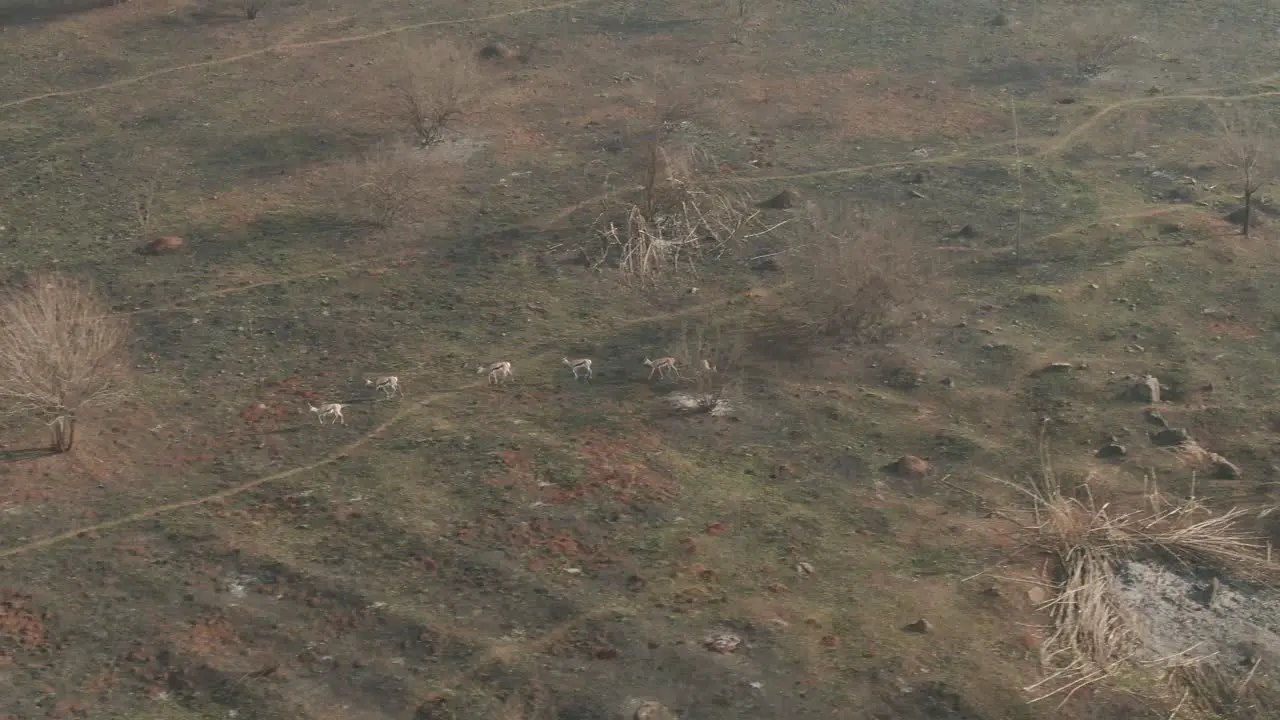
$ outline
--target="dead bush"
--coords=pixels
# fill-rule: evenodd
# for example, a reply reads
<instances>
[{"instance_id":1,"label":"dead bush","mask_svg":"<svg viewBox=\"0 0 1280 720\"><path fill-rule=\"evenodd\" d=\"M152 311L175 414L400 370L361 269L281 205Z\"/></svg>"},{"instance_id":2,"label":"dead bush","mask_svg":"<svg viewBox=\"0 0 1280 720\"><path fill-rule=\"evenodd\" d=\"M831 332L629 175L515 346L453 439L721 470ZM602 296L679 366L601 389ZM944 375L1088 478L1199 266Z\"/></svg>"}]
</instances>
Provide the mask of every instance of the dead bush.
<instances>
[{"instance_id":1,"label":"dead bush","mask_svg":"<svg viewBox=\"0 0 1280 720\"><path fill-rule=\"evenodd\" d=\"M1095 77L1110 69L1137 46L1141 39L1135 34L1138 25L1133 15L1121 8L1089 11L1068 23L1063 34L1064 41L1071 55L1076 72L1083 78Z\"/></svg>"},{"instance_id":2,"label":"dead bush","mask_svg":"<svg viewBox=\"0 0 1280 720\"><path fill-rule=\"evenodd\" d=\"M596 221L593 227L599 245L593 257L594 266L612 264L630 281L651 284L674 273L698 271L700 260L721 255L741 241L769 233L784 223L768 225L763 222L760 211L752 206L745 194L737 191L727 179L710 180L708 168L716 165L692 143L667 137L667 131L660 129L647 134L640 142L640 183L630 201L608 209Z\"/></svg>"},{"instance_id":3,"label":"dead bush","mask_svg":"<svg viewBox=\"0 0 1280 720\"><path fill-rule=\"evenodd\" d=\"M443 142L447 131L464 115L470 92L476 82L477 70L473 57L447 42L439 41L424 48L405 49L403 57L403 77L396 87L404 119L424 147Z\"/></svg>"},{"instance_id":4,"label":"dead bush","mask_svg":"<svg viewBox=\"0 0 1280 720\"><path fill-rule=\"evenodd\" d=\"M54 451L63 452L71 450L78 413L89 406L110 404L124 392L125 361L122 353L129 334L125 320L109 313L109 307L89 284L61 276L36 276L24 288L11 291L0 301L0 414L40 417L51 425Z\"/></svg>"},{"instance_id":5,"label":"dead bush","mask_svg":"<svg viewBox=\"0 0 1280 720\"><path fill-rule=\"evenodd\" d=\"M1040 443L1040 475L1022 484L1009 483L1028 500L1027 506L1002 513L1023 527L1029 546L1044 553L1054 564L1052 576L1036 583L1051 591L1043 606L1054 623L1041 651L1048 676L1026 689L1035 693L1033 703L1058 696L1064 704L1076 691L1123 671L1146 670L1174 682L1183 698L1204 706L1217 700L1205 694L1214 675L1190 649L1159 657L1145 647L1142 629L1116 590L1122 561L1156 558L1189 567L1198 565L1249 580L1275 579L1277 569L1270 564L1264 540L1240 529L1242 520L1256 512L1240 507L1216 514L1195 498L1179 501L1161 494L1150 477L1143 507L1127 511L1094 498L1087 480L1066 493L1052 468L1043 434Z\"/></svg>"},{"instance_id":6,"label":"dead bush","mask_svg":"<svg viewBox=\"0 0 1280 720\"><path fill-rule=\"evenodd\" d=\"M687 365L685 374L693 384L690 390L673 394L672 401L679 408L718 415L724 415L741 407L743 400L742 374L746 343L742 332L729 327L715 317L692 325L686 323L682 328L681 337L677 345L675 356L684 360Z\"/></svg>"},{"instance_id":7,"label":"dead bush","mask_svg":"<svg viewBox=\"0 0 1280 720\"><path fill-rule=\"evenodd\" d=\"M246 19L253 20L257 17L261 10L268 4L268 0L242 0L241 7Z\"/></svg>"},{"instance_id":8,"label":"dead bush","mask_svg":"<svg viewBox=\"0 0 1280 720\"><path fill-rule=\"evenodd\" d=\"M386 143L375 146L353 165L352 172L356 179L354 197L362 211L381 227L389 228L405 221L410 212L428 198L431 190L428 162L421 152L414 148L400 143Z\"/></svg>"},{"instance_id":9,"label":"dead bush","mask_svg":"<svg viewBox=\"0 0 1280 720\"><path fill-rule=\"evenodd\" d=\"M868 342L883 340L910 322L915 314L925 310L938 279L931 256L921 240L919 231L901 217L891 213L870 217L849 208L815 209L811 222L811 229L784 258L794 280L794 290L807 314L812 318L811 327L821 333L847 341Z\"/></svg>"}]
</instances>

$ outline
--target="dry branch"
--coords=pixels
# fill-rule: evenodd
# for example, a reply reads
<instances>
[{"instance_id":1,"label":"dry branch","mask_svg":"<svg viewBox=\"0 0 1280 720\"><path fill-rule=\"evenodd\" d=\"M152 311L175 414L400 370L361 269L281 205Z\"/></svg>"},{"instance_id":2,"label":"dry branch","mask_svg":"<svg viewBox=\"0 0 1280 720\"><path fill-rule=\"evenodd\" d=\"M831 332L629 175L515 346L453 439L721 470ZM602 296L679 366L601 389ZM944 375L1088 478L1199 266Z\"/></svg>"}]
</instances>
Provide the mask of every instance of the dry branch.
<instances>
[{"instance_id":1,"label":"dry branch","mask_svg":"<svg viewBox=\"0 0 1280 720\"><path fill-rule=\"evenodd\" d=\"M404 77L396 86L403 117L423 146L437 145L444 140L446 132L465 112L470 90L474 85L477 72L474 59L449 43L440 41L421 49L406 49L404 59Z\"/></svg>"}]
</instances>

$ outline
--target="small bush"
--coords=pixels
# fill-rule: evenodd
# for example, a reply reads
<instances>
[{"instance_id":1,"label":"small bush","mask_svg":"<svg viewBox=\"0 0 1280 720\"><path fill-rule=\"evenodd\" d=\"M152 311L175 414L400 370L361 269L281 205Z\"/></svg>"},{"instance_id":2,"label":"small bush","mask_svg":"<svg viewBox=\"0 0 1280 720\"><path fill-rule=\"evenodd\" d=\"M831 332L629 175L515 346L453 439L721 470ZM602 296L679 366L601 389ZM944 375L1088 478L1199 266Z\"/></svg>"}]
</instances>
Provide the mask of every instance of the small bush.
<instances>
[{"instance_id":1,"label":"small bush","mask_svg":"<svg viewBox=\"0 0 1280 720\"><path fill-rule=\"evenodd\" d=\"M242 0L242 9L247 20L254 20L260 12L267 4L268 0Z\"/></svg>"},{"instance_id":2,"label":"small bush","mask_svg":"<svg viewBox=\"0 0 1280 720\"><path fill-rule=\"evenodd\" d=\"M357 180L354 197L362 209L376 223L384 228L389 228L405 220L409 212L430 196L431 186L429 180L429 167L422 153L409 146L394 143L378 145L357 162L352 171Z\"/></svg>"},{"instance_id":3,"label":"small bush","mask_svg":"<svg viewBox=\"0 0 1280 720\"><path fill-rule=\"evenodd\" d=\"M909 322L913 311L923 310L929 300L927 291L937 280L930 253L926 251L917 230L901 218L891 214L868 219L844 208L831 212L815 211L811 232L797 243L787 259L801 304L812 319L812 328L845 341L868 342L884 339Z\"/></svg>"},{"instance_id":4,"label":"small bush","mask_svg":"<svg viewBox=\"0 0 1280 720\"><path fill-rule=\"evenodd\" d=\"M1076 71L1082 78L1094 77L1107 71L1138 44L1139 38L1135 33L1136 23L1130 15L1121 10L1097 11L1081 17L1067 25L1063 38L1072 56Z\"/></svg>"},{"instance_id":5,"label":"small bush","mask_svg":"<svg viewBox=\"0 0 1280 720\"><path fill-rule=\"evenodd\" d=\"M423 49L406 50L404 62L404 77L397 86L402 115L423 146L435 145L443 141L446 133L464 114L469 91L474 85L477 72L473 58L447 42L437 42Z\"/></svg>"}]
</instances>

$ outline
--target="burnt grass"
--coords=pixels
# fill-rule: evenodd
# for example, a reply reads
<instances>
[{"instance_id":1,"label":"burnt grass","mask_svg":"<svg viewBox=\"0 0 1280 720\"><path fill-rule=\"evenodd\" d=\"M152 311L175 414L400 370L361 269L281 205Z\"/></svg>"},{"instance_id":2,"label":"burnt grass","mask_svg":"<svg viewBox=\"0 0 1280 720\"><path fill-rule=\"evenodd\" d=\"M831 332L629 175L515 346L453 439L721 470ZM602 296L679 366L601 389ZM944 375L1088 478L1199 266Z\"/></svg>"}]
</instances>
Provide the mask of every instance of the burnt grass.
<instances>
[{"instance_id":1,"label":"burnt grass","mask_svg":"<svg viewBox=\"0 0 1280 720\"><path fill-rule=\"evenodd\" d=\"M1276 10L1164 8L1136 50L1094 78L1076 77L1060 27L1069 4L1003 15L1000 3L758 3L738 10L714 2L579 5L472 22L465 4L438 6L270 3L252 23L215 7L162 12L154 3L0 3L8 54L0 59L0 280L13 284L40 270L85 275L134 323L132 396L113 410L87 414L70 455L48 456L40 423L5 419L0 440L0 718L566 718L632 718L640 701L657 701L682 718L866 718L939 719L1167 717L1176 701L1122 680L1097 685L1056 710L1057 699L1028 705L1046 622L1017 578L1040 574L1042 558L1019 555L1018 529L991 511L1016 500L996 479L1037 473L1035 442L1045 432L1063 477L1124 501L1141 494L1149 472L1171 493L1189 491L1193 467L1151 444L1128 378L1155 373L1169 390L1161 414L1240 466L1240 478L1199 478L1196 491L1213 503L1267 503L1274 485L1277 391L1272 217L1247 241L1220 218L1235 208L1234 177L1214 153L1212 114L1199 96L1268 92L1248 58L1228 58L1197 30L1211 21L1245 48ZM665 132L705 150L711 182L758 203L789 188L803 201L904 215L935 278L902 332L861 345L816 333L787 247L805 232L804 208L764 211L764 221L789 224L647 288L581 259L598 250L589 227L635 184L639 144L667 110ZM391 228L370 217L350 168L375 146L405 136L393 92L401 44L443 38L471 53L498 39L518 52L478 60L470 108L441 147L420 151L431 189ZM725 364L737 409L729 418L674 410L665 395L697 384L691 336L713 329L738 339ZM143 257L135 203L154 182L152 234L185 237L181 252ZM649 380L643 357L678 355L686 381ZM307 402L345 402L347 425L321 426L306 406ZM364 377L397 374L404 394L376 400ZM495 389L474 368L511 360L516 378ZM903 477L885 467L906 454L927 460L927 472ZM576 383L560 360L591 356L596 377ZM716 653L707 641L731 633L741 645ZM1094 456L1108 442L1127 447L1120 460ZM1081 367L1066 373L1038 372L1054 361ZM927 634L903 629L925 617Z\"/></svg>"}]
</instances>

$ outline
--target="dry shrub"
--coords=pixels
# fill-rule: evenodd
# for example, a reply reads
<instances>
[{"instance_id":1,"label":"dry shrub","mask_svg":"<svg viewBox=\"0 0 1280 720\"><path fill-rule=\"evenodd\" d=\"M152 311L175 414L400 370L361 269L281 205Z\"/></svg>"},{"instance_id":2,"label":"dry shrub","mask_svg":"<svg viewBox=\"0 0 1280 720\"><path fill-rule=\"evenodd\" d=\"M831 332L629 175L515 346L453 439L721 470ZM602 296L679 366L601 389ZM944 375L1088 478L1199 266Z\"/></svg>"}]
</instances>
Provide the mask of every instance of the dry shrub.
<instances>
[{"instance_id":1,"label":"dry shrub","mask_svg":"<svg viewBox=\"0 0 1280 720\"><path fill-rule=\"evenodd\" d=\"M1070 53L1077 73L1083 77L1094 77L1110 69L1140 42L1136 32L1138 24L1131 13L1121 8L1109 8L1088 11L1068 24L1063 32L1063 39Z\"/></svg>"},{"instance_id":2,"label":"dry shrub","mask_svg":"<svg viewBox=\"0 0 1280 720\"><path fill-rule=\"evenodd\" d=\"M254 20L265 6L268 4L268 0L241 0L241 8L247 20Z\"/></svg>"},{"instance_id":3,"label":"dry shrub","mask_svg":"<svg viewBox=\"0 0 1280 720\"><path fill-rule=\"evenodd\" d=\"M403 58L403 77L396 86L404 119L424 147L443 142L447 130L463 116L477 77L477 68L473 57L446 41L438 41L424 48L405 48Z\"/></svg>"},{"instance_id":4,"label":"dry shrub","mask_svg":"<svg viewBox=\"0 0 1280 720\"><path fill-rule=\"evenodd\" d=\"M129 334L125 319L109 314L109 306L88 283L60 276L37 276L24 288L9 292L0 303L0 412L11 415L37 416L49 422L54 434L53 450L64 452L71 449L77 414L86 407L109 404L124 394L125 361L122 353Z\"/></svg>"},{"instance_id":5,"label":"dry shrub","mask_svg":"<svg viewBox=\"0 0 1280 720\"><path fill-rule=\"evenodd\" d=\"M891 213L868 216L846 206L827 210L815 209L811 218L811 231L792 248L786 263L794 276L796 290L804 309L813 318L812 327L822 333L852 342L867 342L883 340L910 322L914 311L922 311L929 299L925 290L938 281L932 258L920 238L920 232L902 217Z\"/></svg>"},{"instance_id":6,"label":"dry shrub","mask_svg":"<svg viewBox=\"0 0 1280 720\"><path fill-rule=\"evenodd\" d=\"M399 143L380 143L354 163L351 173L357 178L354 196L361 208L375 222L383 228L389 228L405 220L409 212L426 200L431 192L430 170L427 158L415 148Z\"/></svg>"},{"instance_id":7,"label":"dry shrub","mask_svg":"<svg viewBox=\"0 0 1280 720\"><path fill-rule=\"evenodd\" d=\"M723 415L740 408L744 400L742 377L746 344L743 332L726 326L720 320L713 318L692 326L684 324L675 355L686 363L684 373L693 383L693 391L680 393L672 400L681 408L718 415Z\"/></svg>"},{"instance_id":8,"label":"dry shrub","mask_svg":"<svg viewBox=\"0 0 1280 720\"><path fill-rule=\"evenodd\" d=\"M594 224L594 232L600 243L594 262L596 266L614 263L627 280L650 284L679 271L696 272L701 260L720 256L741 241L769 233L780 225L766 225L745 195L723 180L710 181L710 169L715 163L692 143L676 138L668 138L666 130L656 130L641 140L641 174L637 197L627 204L607 210Z\"/></svg>"},{"instance_id":9,"label":"dry shrub","mask_svg":"<svg viewBox=\"0 0 1280 720\"><path fill-rule=\"evenodd\" d=\"M1204 658L1192 658L1187 651L1152 659L1130 610L1117 594L1117 575L1122 561L1154 558L1181 564L1212 567L1224 573L1253 580L1274 576L1263 539L1240 530L1240 522L1256 512L1241 507L1214 514L1195 498L1178 502L1161 494L1150 479L1143 508L1127 512L1095 500L1086 481L1072 493L1065 493L1054 473L1043 436L1040 445L1040 476L1022 485L1013 485L1030 500L1030 508L1008 513L1028 532L1028 543L1050 557L1055 565L1051 586L1052 596L1044 605L1053 620L1052 632L1041 648L1048 676L1026 690L1036 693L1032 703L1059 696L1062 706L1076 691L1127 669L1156 670L1175 682L1211 676L1202 672ZM1184 692L1195 694L1196 687L1183 683Z\"/></svg>"}]
</instances>

